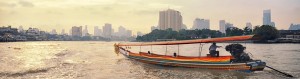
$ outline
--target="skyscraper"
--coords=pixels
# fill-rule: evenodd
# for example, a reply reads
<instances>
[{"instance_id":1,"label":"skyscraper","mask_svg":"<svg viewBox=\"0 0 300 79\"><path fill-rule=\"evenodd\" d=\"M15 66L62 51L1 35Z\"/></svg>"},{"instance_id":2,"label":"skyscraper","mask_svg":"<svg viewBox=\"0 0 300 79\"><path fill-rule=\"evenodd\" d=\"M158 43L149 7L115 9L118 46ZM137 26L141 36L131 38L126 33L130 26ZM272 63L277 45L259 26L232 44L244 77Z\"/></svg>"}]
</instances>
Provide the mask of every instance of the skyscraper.
<instances>
[{"instance_id":1,"label":"skyscraper","mask_svg":"<svg viewBox=\"0 0 300 79\"><path fill-rule=\"evenodd\" d=\"M72 28L72 36L77 36L81 37L82 35L82 26L78 27L74 26Z\"/></svg>"},{"instance_id":2,"label":"skyscraper","mask_svg":"<svg viewBox=\"0 0 300 79\"><path fill-rule=\"evenodd\" d=\"M275 23L271 21L271 10L270 9L268 10L264 10L263 13L263 25L269 25L275 27Z\"/></svg>"},{"instance_id":3,"label":"skyscraper","mask_svg":"<svg viewBox=\"0 0 300 79\"><path fill-rule=\"evenodd\" d=\"M271 10L264 10L263 13L263 25L269 25L271 22Z\"/></svg>"},{"instance_id":4,"label":"skyscraper","mask_svg":"<svg viewBox=\"0 0 300 79\"><path fill-rule=\"evenodd\" d=\"M220 20L219 23L219 31L223 33L226 33L225 24L226 24L225 20Z\"/></svg>"},{"instance_id":5,"label":"skyscraper","mask_svg":"<svg viewBox=\"0 0 300 79\"><path fill-rule=\"evenodd\" d=\"M112 25L108 23L105 23L104 27L103 25L103 36L107 38L110 38L111 37L113 32L111 31L113 31L112 26Z\"/></svg>"},{"instance_id":6,"label":"skyscraper","mask_svg":"<svg viewBox=\"0 0 300 79\"><path fill-rule=\"evenodd\" d=\"M180 12L172 9L167 9L169 10L161 11L159 13L159 29L164 30L168 29L169 28L174 29L172 30L179 31L181 28L183 23L182 22L182 17Z\"/></svg>"},{"instance_id":7,"label":"skyscraper","mask_svg":"<svg viewBox=\"0 0 300 79\"><path fill-rule=\"evenodd\" d=\"M209 20L204 19L196 18L193 23L193 25L192 29L210 29L210 24Z\"/></svg>"}]
</instances>

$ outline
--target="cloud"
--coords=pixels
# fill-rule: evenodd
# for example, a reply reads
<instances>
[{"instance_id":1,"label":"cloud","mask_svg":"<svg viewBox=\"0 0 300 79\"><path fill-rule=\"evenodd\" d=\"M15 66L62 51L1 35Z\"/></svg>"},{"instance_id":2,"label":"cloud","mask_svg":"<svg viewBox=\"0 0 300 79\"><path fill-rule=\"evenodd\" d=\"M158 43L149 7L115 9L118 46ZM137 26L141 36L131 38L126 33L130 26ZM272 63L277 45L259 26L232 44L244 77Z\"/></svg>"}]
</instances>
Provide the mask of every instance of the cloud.
<instances>
[{"instance_id":1,"label":"cloud","mask_svg":"<svg viewBox=\"0 0 300 79\"><path fill-rule=\"evenodd\" d=\"M12 3L10 3L0 2L0 7L10 7L11 8L16 6L16 4Z\"/></svg>"},{"instance_id":2,"label":"cloud","mask_svg":"<svg viewBox=\"0 0 300 79\"><path fill-rule=\"evenodd\" d=\"M139 10L134 12L139 15L150 15L157 14L159 12L155 10Z\"/></svg>"},{"instance_id":3,"label":"cloud","mask_svg":"<svg viewBox=\"0 0 300 79\"><path fill-rule=\"evenodd\" d=\"M28 1L21 0L18 2L21 6L26 7L34 7L34 4L33 3Z\"/></svg>"}]
</instances>

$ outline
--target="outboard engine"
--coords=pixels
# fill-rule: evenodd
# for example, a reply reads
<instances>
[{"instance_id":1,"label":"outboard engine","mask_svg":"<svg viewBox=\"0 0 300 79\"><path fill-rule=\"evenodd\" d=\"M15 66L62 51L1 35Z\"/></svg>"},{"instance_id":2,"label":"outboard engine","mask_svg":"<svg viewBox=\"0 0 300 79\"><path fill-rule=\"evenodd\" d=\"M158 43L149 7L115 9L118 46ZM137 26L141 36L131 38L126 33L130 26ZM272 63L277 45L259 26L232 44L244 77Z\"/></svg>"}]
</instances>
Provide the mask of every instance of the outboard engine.
<instances>
[{"instance_id":1,"label":"outboard engine","mask_svg":"<svg viewBox=\"0 0 300 79\"><path fill-rule=\"evenodd\" d=\"M250 66L250 70L253 71L261 71L265 68L266 64L266 63L260 60L252 60L254 61L247 62L246 65L249 66Z\"/></svg>"},{"instance_id":2,"label":"outboard engine","mask_svg":"<svg viewBox=\"0 0 300 79\"><path fill-rule=\"evenodd\" d=\"M231 45L227 45L225 48L227 52L228 50L234 58L234 59L231 60L231 62L238 63L246 63L247 66L250 66L250 70L253 71L261 71L265 68L266 64L266 63L260 60L252 60L247 53L244 52L244 51L246 48L240 44L229 44Z\"/></svg>"},{"instance_id":3,"label":"outboard engine","mask_svg":"<svg viewBox=\"0 0 300 79\"><path fill-rule=\"evenodd\" d=\"M230 52L231 54L235 59L231 60L231 62L247 62L252 60L246 52L245 54L244 50L247 48L240 44L231 44L229 45L228 45L225 47L226 51Z\"/></svg>"}]
</instances>

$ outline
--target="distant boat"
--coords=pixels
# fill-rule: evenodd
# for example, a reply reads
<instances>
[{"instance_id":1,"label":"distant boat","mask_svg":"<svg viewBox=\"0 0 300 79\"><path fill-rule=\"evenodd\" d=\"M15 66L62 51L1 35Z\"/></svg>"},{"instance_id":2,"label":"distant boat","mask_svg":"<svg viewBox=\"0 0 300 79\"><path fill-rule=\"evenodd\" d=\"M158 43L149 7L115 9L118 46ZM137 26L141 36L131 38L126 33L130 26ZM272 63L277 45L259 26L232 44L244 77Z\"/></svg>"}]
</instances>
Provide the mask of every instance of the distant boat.
<instances>
[{"instance_id":1,"label":"distant boat","mask_svg":"<svg viewBox=\"0 0 300 79\"><path fill-rule=\"evenodd\" d=\"M235 41L239 41L252 40L254 36L255 35L248 35L246 36L239 36L227 37L219 38L199 39L191 40L173 41L153 42L148 42L128 43L119 43L114 45L116 53L118 54L120 53L129 58L134 59L141 62L159 65L172 66L186 67L197 68L216 69L227 70L235 70L251 72L256 71L261 71L266 67L266 63L260 60L254 60L249 57L245 52L243 52L244 48L242 45L238 44L231 44L227 46L226 47L226 51L230 51L231 55L227 56L221 56L213 57L210 55L196 57L182 56L181 56L176 53L175 52L173 56L155 54L151 51L145 52L134 52L130 51L131 46L151 46L152 50L152 46L159 45L175 45L186 44L205 43L224 42ZM178 49L179 51L179 46Z\"/></svg>"}]
</instances>

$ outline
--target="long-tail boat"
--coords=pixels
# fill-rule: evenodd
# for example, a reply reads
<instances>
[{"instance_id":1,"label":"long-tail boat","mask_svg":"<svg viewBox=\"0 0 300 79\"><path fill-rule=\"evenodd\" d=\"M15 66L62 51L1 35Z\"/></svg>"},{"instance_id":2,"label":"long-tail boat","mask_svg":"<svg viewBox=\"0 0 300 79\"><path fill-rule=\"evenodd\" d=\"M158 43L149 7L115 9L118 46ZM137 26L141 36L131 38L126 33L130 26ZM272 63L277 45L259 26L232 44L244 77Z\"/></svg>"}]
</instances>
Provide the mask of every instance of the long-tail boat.
<instances>
[{"instance_id":1,"label":"long-tail boat","mask_svg":"<svg viewBox=\"0 0 300 79\"><path fill-rule=\"evenodd\" d=\"M209 55L196 57L182 56L176 54L175 52L173 56L155 54L151 51L145 52L133 52L128 49L132 46L144 46L161 45L175 45L186 44L207 43L224 42L237 41L241 41L252 40L254 37L254 35L247 35L245 36L238 36L226 37L218 38L200 39L188 40L174 41L152 42L146 42L124 43L119 43L114 45L115 47L115 51L118 55L120 53L127 57L141 62L160 65L171 66L189 67L196 68L216 69L227 70L235 70L251 72L254 71L261 71L266 67L266 63L260 60L254 60L250 58L248 54L243 51L246 48L239 44L233 44L226 46L226 51L229 51L231 55L227 56L213 56Z\"/></svg>"}]
</instances>

